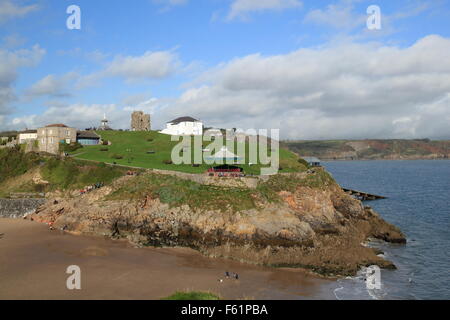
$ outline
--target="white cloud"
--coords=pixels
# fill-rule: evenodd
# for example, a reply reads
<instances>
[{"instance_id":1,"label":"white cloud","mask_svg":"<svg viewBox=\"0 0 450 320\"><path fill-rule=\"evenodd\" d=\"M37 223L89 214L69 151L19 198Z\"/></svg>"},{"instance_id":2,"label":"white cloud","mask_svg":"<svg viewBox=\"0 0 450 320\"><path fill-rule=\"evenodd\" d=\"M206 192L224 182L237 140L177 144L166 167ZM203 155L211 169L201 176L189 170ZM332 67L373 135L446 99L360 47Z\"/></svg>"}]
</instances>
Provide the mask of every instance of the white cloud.
<instances>
[{"instance_id":1,"label":"white cloud","mask_svg":"<svg viewBox=\"0 0 450 320\"><path fill-rule=\"evenodd\" d=\"M36 128L44 126L50 123L63 123L69 126L81 129L89 127L98 127L105 112L112 124L117 124L119 122L123 121L123 112L114 104L74 104L68 105L57 102L53 102L42 115L30 115L14 118L12 122L16 128Z\"/></svg>"},{"instance_id":2,"label":"white cloud","mask_svg":"<svg viewBox=\"0 0 450 320\"><path fill-rule=\"evenodd\" d=\"M12 34L7 36L6 36L1 40L3 40L2 45L4 48L11 49L19 47L23 45L26 41L26 39L21 36L17 34Z\"/></svg>"},{"instance_id":3,"label":"white cloud","mask_svg":"<svg viewBox=\"0 0 450 320\"><path fill-rule=\"evenodd\" d=\"M182 65L178 58L177 54L171 51L159 51L151 52L149 51L140 56L116 56L111 61L101 63L105 66L101 70L88 74L83 75L75 72L70 72L62 76L52 75L48 75L33 85L26 93L29 98L42 95L61 96L73 95L68 88L68 84L72 84L72 90L78 90L101 85L102 80L106 78L119 78L129 83L141 82L151 80L160 80L169 76L175 72ZM81 49L77 48L69 51L59 51L58 54L63 55L69 55L75 57L83 57L96 62L104 61L108 55L98 51L85 53Z\"/></svg>"},{"instance_id":4,"label":"white cloud","mask_svg":"<svg viewBox=\"0 0 450 320\"><path fill-rule=\"evenodd\" d=\"M363 14L358 14L354 12L353 1L342 0L336 3L328 5L325 9L315 9L308 12L304 20L304 21L308 23L312 23L320 25L328 25L340 29L352 29L356 27L361 26L366 23L367 16Z\"/></svg>"},{"instance_id":5,"label":"white cloud","mask_svg":"<svg viewBox=\"0 0 450 320\"><path fill-rule=\"evenodd\" d=\"M182 96L169 107L162 110L158 117L169 118L180 115L189 115L203 119L208 125L227 127L258 128L281 128L281 135L286 138L391 138L450 137L450 103L450 60L446 57L450 51L450 39L432 35L422 39L410 47L402 48L377 44L358 44L334 45L311 49L302 49L283 55L265 57L259 54L251 55L222 64L202 75L201 80L204 84L186 90Z\"/></svg>"},{"instance_id":6,"label":"white cloud","mask_svg":"<svg viewBox=\"0 0 450 320\"><path fill-rule=\"evenodd\" d=\"M433 3L429 1L413 1L402 7L400 11L388 15L384 10L384 7L381 7L381 30L368 30L366 24L368 17L365 10L355 9L355 4L364 0L339 0L334 3L328 5L322 9L314 9L308 12L304 18L304 22L321 26L327 26L335 29L341 33L355 32L360 38L385 36L396 32L395 23L400 20L416 16L433 7L439 7L439 3Z\"/></svg>"},{"instance_id":7,"label":"white cloud","mask_svg":"<svg viewBox=\"0 0 450 320\"><path fill-rule=\"evenodd\" d=\"M158 11L162 13L168 11L174 7L184 5L188 3L188 0L152 0L153 3L157 5L161 6L161 9Z\"/></svg>"},{"instance_id":8,"label":"white cloud","mask_svg":"<svg viewBox=\"0 0 450 320\"><path fill-rule=\"evenodd\" d=\"M13 118L8 124L4 123L3 128L14 129L36 128L44 126L50 123L63 123L74 128L82 129L94 127L98 127L105 113L110 122L110 126L115 129L130 129L131 117L132 112L138 110L148 113L152 113L163 105L167 105L167 101L148 97L143 100L138 100L137 96L131 99L133 103L123 106L116 104L83 104L79 103L69 104L58 101L51 101L46 104L47 110L43 113L38 115L34 114ZM152 118L152 125L161 127L161 123L159 123Z\"/></svg>"},{"instance_id":9,"label":"white cloud","mask_svg":"<svg viewBox=\"0 0 450 320\"><path fill-rule=\"evenodd\" d=\"M78 77L76 73L68 73L60 77L53 75L49 75L43 78L35 83L26 91L26 95L30 98L41 96L47 96L60 97L71 96L68 92L67 86L70 81Z\"/></svg>"},{"instance_id":10,"label":"white cloud","mask_svg":"<svg viewBox=\"0 0 450 320\"><path fill-rule=\"evenodd\" d=\"M25 49L12 51L0 49L0 115L5 115L11 113L11 104L16 98L13 86L18 77L18 68L33 66L39 62L45 53L45 50L36 45L31 50Z\"/></svg>"},{"instance_id":11,"label":"white cloud","mask_svg":"<svg viewBox=\"0 0 450 320\"><path fill-rule=\"evenodd\" d=\"M0 0L0 23L3 23L10 19L23 17L29 13L38 9L38 6L36 5L21 6L14 3L13 1L9 0Z\"/></svg>"},{"instance_id":12,"label":"white cloud","mask_svg":"<svg viewBox=\"0 0 450 320\"><path fill-rule=\"evenodd\" d=\"M230 11L228 15L228 19L231 20L238 17L245 17L247 13L253 12L271 10L280 10L284 9L300 7L302 6L302 2L298 0L234 0L231 6Z\"/></svg>"},{"instance_id":13,"label":"white cloud","mask_svg":"<svg viewBox=\"0 0 450 320\"><path fill-rule=\"evenodd\" d=\"M157 52L147 52L141 56L137 56L116 57L113 62L109 64L103 72L104 76L116 76L121 77L129 81L152 79L160 79L166 77L175 71L178 64L178 60L175 54L169 51L161 51Z\"/></svg>"}]
</instances>

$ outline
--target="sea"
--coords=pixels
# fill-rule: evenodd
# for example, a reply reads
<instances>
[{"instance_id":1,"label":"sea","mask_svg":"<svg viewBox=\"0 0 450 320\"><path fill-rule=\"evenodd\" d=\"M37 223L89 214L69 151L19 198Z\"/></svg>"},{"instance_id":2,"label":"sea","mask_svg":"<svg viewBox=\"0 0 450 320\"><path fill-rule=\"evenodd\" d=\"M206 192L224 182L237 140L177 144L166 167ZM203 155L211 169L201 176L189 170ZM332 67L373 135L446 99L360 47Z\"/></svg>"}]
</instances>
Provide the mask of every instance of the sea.
<instances>
[{"instance_id":1,"label":"sea","mask_svg":"<svg viewBox=\"0 0 450 320\"><path fill-rule=\"evenodd\" d=\"M380 242L369 242L367 245L381 249L384 257L396 264L397 270L381 270L381 287L368 289L366 282L367 270L361 270L356 277L341 279L331 285L330 289L337 299L349 300L356 299L380 300L417 299L432 299L445 300L450 299L450 160L389 161L339 161L327 162L323 164L341 186L388 197L387 199L364 202L380 214L384 219L400 228L407 238L407 245L397 245Z\"/></svg>"}]
</instances>

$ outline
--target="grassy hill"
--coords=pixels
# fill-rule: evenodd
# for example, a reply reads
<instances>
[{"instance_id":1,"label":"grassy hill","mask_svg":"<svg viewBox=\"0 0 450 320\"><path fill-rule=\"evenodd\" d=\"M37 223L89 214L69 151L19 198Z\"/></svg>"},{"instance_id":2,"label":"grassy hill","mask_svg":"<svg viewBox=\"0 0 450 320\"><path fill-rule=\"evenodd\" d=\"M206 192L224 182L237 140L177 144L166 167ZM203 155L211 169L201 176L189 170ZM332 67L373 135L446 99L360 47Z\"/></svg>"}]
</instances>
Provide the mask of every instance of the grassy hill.
<instances>
[{"instance_id":1,"label":"grassy hill","mask_svg":"<svg viewBox=\"0 0 450 320\"><path fill-rule=\"evenodd\" d=\"M126 166L187 172L190 173L204 173L211 165L203 164L198 167L186 164L178 165L170 164L172 148L180 142L172 142L170 136L161 134L155 131L145 132L105 131L101 132L97 132L104 140L112 142L110 146L87 146L70 153L78 159L90 160L112 164L113 163ZM304 170L305 166L300 162L298 156L286 149L280 149L280 162L281 172L292 172ZM247 158L242 166L247 174L259 174L262 166L258 164L250 166L248 164L249 160ZM211 142L204 142L203 145L206 149ZM249 147L247 142L245 145L247 152ZM235 145L239 144L244 142L236 142Z\"/></svg>"},{"instance_id":2,"label":"grassy hill","mask_svg":"<svg viewBox=\"0 0 450 320\"><path fill-rule=\"evenodd\" d=\"M447 159L450 155L450 141L433 141L426 139L420 140L339 140L317 141L287 141L282 143L285 147L301 156L313 156L318 157L324 160L359 160L394 159Z\"/></svg>"},{"instance_id":3,"label":"grassy hill","mask_svg":"<svg viewBox=\"0 0 450 320\"><path fill-rule=\"evenodd\" d=\"M24 192L37 193L58 190L71 190L80 188L98 183L108 184L117 178L126 174L127 168L108 166L103 163L95 163L69 158L62 159L54 156L46 156L33 153L25 153L18 147L16 148L10 148L0 149L0 198L9 197L9 193ZM36 178L41 181L35 181Z\"/></svg>"}]
</instances>

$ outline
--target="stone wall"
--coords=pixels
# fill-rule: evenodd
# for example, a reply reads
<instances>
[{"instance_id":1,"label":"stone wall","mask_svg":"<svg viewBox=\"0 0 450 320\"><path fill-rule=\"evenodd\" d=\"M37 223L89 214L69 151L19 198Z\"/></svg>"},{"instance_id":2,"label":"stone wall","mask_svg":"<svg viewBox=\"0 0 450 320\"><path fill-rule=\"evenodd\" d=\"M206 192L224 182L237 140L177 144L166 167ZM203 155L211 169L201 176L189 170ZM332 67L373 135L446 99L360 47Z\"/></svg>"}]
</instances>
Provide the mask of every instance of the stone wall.
<instances>
[{"instance_id":1,"label":"stone wall","mask_svg":"<svg viewBox=\"0 0 450 320\"><path fill-rule=\"evenodd\" d=\"M38 208L46 202L46 199L0 199L0 218L21 218L28 213L32 213Z\"/></svg>"},{"instance_id":2,"label":"stone wall","mask_svg":"<svg viewBox=\"0 0 450 320\"><path fill-rule=\"evenodd\" d=\"M169 175L175 176L179 178L192 181L200 184L207 185L212 185L220 187L246 188L255 189L261 179L265 179L269 177L260 176L250 177L232 178L220 177L211 177L206 174L195 174L173 171L172 171L154 169L150 171L158 174Z\"/></svg>"}]
</instances>

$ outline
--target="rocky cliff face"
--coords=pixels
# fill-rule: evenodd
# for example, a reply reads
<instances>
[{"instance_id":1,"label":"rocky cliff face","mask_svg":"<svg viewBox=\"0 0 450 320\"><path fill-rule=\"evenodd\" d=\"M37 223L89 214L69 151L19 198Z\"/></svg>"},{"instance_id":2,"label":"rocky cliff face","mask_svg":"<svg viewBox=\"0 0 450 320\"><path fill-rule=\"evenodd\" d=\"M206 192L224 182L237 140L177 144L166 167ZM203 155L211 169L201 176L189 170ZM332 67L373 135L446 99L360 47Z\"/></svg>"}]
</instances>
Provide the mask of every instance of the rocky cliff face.
<instances>
[{"instance_id":1,"label":"rocky cliff face","mask_svg":"<svg viewBox=\"0 0 450 320\"><path fill-rule=\"evenodd\" d=\"M306 183L296 183L298 176L294 175L285 178L292 182L276 192L276 201L269 200L260 193L251 193L256 207L240 210L236 210L229 206L214 209L167 203L150 191L139 190L140 196L125 200L115 200L111 195L124 186L139 185L134 179L155 179L155 174L148 173L143 177L125 177L118 180L112 185L81 196L75 193L69 197L56 194L30 218L42 222L54 222L56 227L66 227L69 231L79 234L91 234L117 238L126 238L138 245L167 246L188 246L196 249L209 256L230 258L251 263L275 266L302 267L327 276L353 275L362 266L376 264L382 267L394 268L393 264L377 256L374 250L363 246L362 243L371 237L397 243L406 243L405 238L399 230L382 219L372 209L363 207L361 202L352 198L341 190L335 182L319 187ZM261 181L259 187L263 190L265 182ZM222 192L229 192L225 187Z\"/></svg>"}]
</instances>

